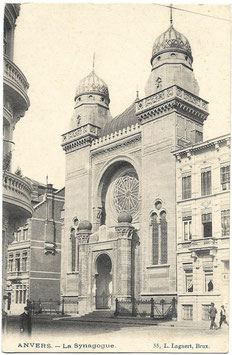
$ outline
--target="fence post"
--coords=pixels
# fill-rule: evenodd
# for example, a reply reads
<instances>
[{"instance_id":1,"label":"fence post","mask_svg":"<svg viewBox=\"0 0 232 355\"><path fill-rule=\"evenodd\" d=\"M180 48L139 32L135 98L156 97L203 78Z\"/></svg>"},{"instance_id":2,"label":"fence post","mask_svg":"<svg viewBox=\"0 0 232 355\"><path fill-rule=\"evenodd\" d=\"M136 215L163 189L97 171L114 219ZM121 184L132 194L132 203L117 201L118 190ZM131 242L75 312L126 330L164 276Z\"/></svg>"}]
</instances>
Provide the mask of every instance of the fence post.
<instances>
[{"instance_id":1,"label":"fence post","mask_svg":"<svg viewBox=\"0 0 232 355\"><path fill-rule=\"evenodd\" d=\"M119 314L119 308L118 310L119 306L118 308L118 302L119 302L117 298L115 300L115 309L114 316L118 316Z\"/></svg>"},{"instance_id":2,"label":"fence post","mask_svg":"<svg viewBox=\"0 0 232 355\"><path fill-rule=\"evenodd\" d=\"M62 302L62 314L63 316L65 312L64 311L64 297L63 295Z\"/></svg>"},{"instance_id":3,"label":"fence post","mask_svg":"<svg viewBox=\"0 0 232 355\"><path fill-rule=\"evenodd\" d=\"M151 298L151 309L150 318L154 319L154 300L155 299Z\"/></svg>"}]
</instances>

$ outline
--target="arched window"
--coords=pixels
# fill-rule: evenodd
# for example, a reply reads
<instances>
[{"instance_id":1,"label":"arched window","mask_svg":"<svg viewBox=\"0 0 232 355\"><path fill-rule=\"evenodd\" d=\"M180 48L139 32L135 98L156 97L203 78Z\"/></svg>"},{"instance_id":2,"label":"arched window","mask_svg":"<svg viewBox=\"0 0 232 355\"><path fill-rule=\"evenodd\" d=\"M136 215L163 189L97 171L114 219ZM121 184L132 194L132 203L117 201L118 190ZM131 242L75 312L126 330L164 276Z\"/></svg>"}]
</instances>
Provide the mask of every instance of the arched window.
<instances>
[{"instance_id":1,"label":"arched window","mask_svg":"<svg viewBox=\"0 0 232 355\"><path fill-rule=\"evenodd\" d=\"M160 221L161 229L160 227L161 233L161 264L166 264L167 262L167 228L166 213L165 211L161 211L160 216Z\"/></svg>"},{"instance_id":2,"label":"arched window","mask_svg":"<svg viewBox=\"0 0 232 355\"><path fill-rule=\"evenodd\" d=\"M152 265L167 264L168 258L168 248L167 250L168 242L167 223L166 216L166 212L162 207L162 201L158 199L155 203L155 211L153 211L150 215L150 221L152 240Z\"/></svg>"},{"instance_id":3,"label":"arched window","mask_svg":"<svg viewBox=\"0 0 232 355\"><path fill-rule=\"evenodd\" d=\"M157 215L154 211L151 215L152 236L152 263L153 265L157 265L158 264L159 256L159 233L158 224Z\"/></svg>"},{"instance_id":4,"label":"arched window","mask_svg":"<svg viewBox=\"0 0 232 355\"><path fill-rule=\"evenodd\" d=\"M71 237L70 235L71 243L71 268L72 272L76 271L76 241L75 230L73 227L71 230Z\"/></svg>"}]
</instances>

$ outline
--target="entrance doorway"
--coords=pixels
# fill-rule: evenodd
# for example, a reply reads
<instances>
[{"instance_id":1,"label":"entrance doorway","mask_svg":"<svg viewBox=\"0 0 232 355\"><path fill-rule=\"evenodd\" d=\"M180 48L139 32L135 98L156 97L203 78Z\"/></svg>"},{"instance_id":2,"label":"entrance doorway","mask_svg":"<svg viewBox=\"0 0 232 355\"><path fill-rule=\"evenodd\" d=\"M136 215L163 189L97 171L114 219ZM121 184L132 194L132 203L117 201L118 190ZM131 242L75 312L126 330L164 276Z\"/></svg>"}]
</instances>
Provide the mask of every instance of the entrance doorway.
<instances>
[{"instance_id":1,"label":"entrance doorway","mask_svg":"<svg viewBox=\"0 0 232 355\"><path fill-rule=\"evenodd\" d=\"M112 285L112 276L111 271L112 269L112 265L110 257L106 254L102 254L97 258L96 263L97 270L96 281L96 309L110 309L111 307Z\"/></svg>"}]
</instances>

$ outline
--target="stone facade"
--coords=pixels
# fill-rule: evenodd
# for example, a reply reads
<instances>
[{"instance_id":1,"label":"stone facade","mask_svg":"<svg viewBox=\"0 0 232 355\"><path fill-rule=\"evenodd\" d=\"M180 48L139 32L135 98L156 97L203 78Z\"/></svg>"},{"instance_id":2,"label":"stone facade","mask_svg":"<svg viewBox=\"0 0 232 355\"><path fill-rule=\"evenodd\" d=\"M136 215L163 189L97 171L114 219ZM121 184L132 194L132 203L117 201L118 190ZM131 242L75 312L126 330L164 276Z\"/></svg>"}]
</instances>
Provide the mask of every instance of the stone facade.
<instances>
[{"instance_id":1,"label":"stone facade","mask_svg":"<svg viewBox=\"0 0 232 355\"><path fill-rule=\"evenodd\" d=\"M60 285L61 251L61 237L63 225L62 215L64 204L64 188L60 190L54 189L51 184L45 185L37 184L37 189L35 188L36 182L27 178L28 183L30 181L32 185L34 210L32 218L28 219L26 223L18 228L14 234L14 240L8 246L7 255L8 253L7 285L6 290L8 297L6 311L11 314L17 314L22 313L28 299L30 302L42 300L47 302L51 299L56 302L60 300Z\"/></svg>"},{"instance_id":2,"label":"stone facade","mask_svg":"<svg viewBox=\"0 0 232 355\"><path fill-rule=\"evenodd\" d=\"M177 160L176 179L177 185L177 269L178 281L177 285L178 299L178 316L179 320L188 319L195 321L208 320L208 310L210 303L214 302L218 311L223 303L228 310L229 300L229 246L230 224L230 136L226 135L203 143L196 144L189 148L179 150L174 153ZM186 178L190 184L186 185Z\"/></svg>"},{"instance_id":3,"label":"stone facade","mask_svg":"<svg viewBox=\"0 0 232 355\"><path fill-rule=\"evenodd\" d=\"M14 57L14 36L16 23L20 10L20 4L5 4L4 11L4 47L3 70L3 182L2 186L3 196L3 211L2 246L2 257L3 261L2 270L2 284L3 306L7 302L6 285L6 271L7 249L8 243L12 241L13 234L19 226L25 223L26 219L32 216L33 208L31 204L31 186L22 177L11 172L11 165L12 153L14 145L13 138L13 132L17 123L29 108L30 102L27 93L29 85L25 76L13 61Z\"/></svg>"},{"instance_id":4,"label":"stone facade","mask_svg":"<svg viewBox=\"0 0 232 355\"><path fill-rule=\"evenodd\" d=\"M177 278L177 235L179 221L176 217L177 204L176 189L176 168L179 164L172 152L203 141L203 125L208 115L208 102L199 97L199 88L193 73L191 47L186 37L176 31L172 24L168 30L157 39L153 47L151 63L152 69L145 90L146 96L141 99L137 98L124 112L115 118L111 118L109 107L110 100L107 86L96 74L94 70L80 82L76 92L74 113L71 119L70 131L63 135L62 146L66 154L66 173L65 220L62 238L62 272L61 295L67 300L66 304L68 312L83 314L102 308L114 310L116 298L130 301L134 299L146 300L152 298L169 302L178 295ZM72 298L79 301L68 303Z\"/></svg>"}]
</instances>

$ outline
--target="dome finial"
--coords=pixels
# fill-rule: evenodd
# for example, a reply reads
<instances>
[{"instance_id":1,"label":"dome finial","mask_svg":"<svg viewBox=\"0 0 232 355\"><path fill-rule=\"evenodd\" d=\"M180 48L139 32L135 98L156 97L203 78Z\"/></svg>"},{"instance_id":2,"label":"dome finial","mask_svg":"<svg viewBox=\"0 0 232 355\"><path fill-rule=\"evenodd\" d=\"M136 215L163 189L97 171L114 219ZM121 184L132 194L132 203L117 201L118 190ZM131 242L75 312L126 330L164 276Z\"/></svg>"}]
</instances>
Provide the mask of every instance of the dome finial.
<instances>
[{"instance_id":1,"label":"dome finial","mask_svg":"<svg viewBox=\"0 0 232 355\"><path fill-rule=\"evenodd\" d=\"M172 25L173 24L172 11L172 4L170 4L170 24Z\"/></svg>"},{"instance_id":2,"label":"dome finial","mask_svg":"<svg viewBox=\"0 0 232 355\"><path fill-rule=\"evenodd\" d=\"M92 67L94 72L95 66L95 51L93 54L93 62Z\"/></svg>"},{"instance_id":3,"label":"dome finial","mask_svg":"<svg viewBox=\"0 0 232 355\"><path fill-rule=\"evenodd\" d=\"M139 100L139 92L138 85L137 83L136 90L136 101Z\"/></svg>"}]
</instances>

